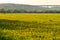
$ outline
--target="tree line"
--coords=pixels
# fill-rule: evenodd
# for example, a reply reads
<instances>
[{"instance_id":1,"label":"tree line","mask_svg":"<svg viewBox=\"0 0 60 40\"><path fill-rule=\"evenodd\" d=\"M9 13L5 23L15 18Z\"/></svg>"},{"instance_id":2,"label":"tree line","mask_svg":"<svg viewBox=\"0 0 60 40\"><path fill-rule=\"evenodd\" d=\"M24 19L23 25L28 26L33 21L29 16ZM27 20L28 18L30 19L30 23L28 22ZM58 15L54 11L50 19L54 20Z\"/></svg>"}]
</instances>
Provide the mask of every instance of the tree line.
<instances>
[{"instance_id":1,"label":"tree line","mask_svg":"<svg viewBox=\"0 0 60 40\"><path fill-rule=\"evenodd\" d=\"M1 10L0 8L0 13L60 13L60 10L43 10L45 11L39 10L41 11L33 10L29 11L25 10L21 10L11 9L6 10L2 8Z\"/></svg>"}]
</instances>

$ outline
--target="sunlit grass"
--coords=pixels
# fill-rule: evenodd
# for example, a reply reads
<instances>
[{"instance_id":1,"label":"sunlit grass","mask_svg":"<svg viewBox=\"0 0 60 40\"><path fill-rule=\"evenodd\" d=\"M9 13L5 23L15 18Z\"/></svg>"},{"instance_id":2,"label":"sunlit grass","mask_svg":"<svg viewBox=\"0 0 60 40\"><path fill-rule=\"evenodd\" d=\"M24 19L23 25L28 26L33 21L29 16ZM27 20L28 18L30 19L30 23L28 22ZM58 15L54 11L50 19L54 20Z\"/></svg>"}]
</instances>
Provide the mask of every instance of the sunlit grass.
<instances>
[{"instance_id":1,"label":"sunlit grass","mask_svg":"<svg viewBox=\"0 0 60 40\"><path fill-rule=\"evenodd\" d=\"M2 28L0 28L0 40L60 40L60 14L24 14L24 13L23 14L0 14L0 19L3 19L4 20L4 19L9 19L7 20L7 23L5 21L2 21L2 23L0 22L0 27L1 27L1 24L2 24L2 27L4 25L4 28L3 29ZM18 20L18 22L13 22L11 23L11 21L10 22L8 20ZM21 29L17 29L17 27L19 28L21 27L24 28L24 29L21 30ZM19 22L20 25L19 26L15 26ZM12 29L12 27L14 28ZM25 26L26 28L24 28ZM5 24L8 24L8 25ZM5 27L5 26L7 26ZM0 20L1 21L1 20ZM20 21L20 22L19 21ZM10 26L9 25L10 25ZM9 26L9 27L8 26ZM7 27L7 28L6 28ZM33 27L33 28L32 27ZM35 28L36 27L36 28ZM12 29L12 30L11 30Z\"/></svg>"}]
</instances>

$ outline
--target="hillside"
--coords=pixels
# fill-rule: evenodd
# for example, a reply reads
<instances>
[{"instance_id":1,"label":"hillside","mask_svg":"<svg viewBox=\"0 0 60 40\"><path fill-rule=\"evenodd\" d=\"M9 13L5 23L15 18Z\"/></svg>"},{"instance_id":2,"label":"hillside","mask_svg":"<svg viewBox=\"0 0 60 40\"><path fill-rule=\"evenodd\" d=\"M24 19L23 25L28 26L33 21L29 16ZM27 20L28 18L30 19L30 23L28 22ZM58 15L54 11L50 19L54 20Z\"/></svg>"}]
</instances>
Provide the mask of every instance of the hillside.
<instances>
[{"instance_id":1,"label":"hillside","mask_svg":"<svg viewBox=\"0 0 60 40\"><path fill-rule=\"evenodd\" d=\"M0 8L4 8L5 10L10 9L23 10L29 10L27 11L34 10L38 10L36 11L45 10L60 10L60 5L31 5L21 4L17 4L8 3L4 4L0 4Z\"/></svg>"}]
</instances>

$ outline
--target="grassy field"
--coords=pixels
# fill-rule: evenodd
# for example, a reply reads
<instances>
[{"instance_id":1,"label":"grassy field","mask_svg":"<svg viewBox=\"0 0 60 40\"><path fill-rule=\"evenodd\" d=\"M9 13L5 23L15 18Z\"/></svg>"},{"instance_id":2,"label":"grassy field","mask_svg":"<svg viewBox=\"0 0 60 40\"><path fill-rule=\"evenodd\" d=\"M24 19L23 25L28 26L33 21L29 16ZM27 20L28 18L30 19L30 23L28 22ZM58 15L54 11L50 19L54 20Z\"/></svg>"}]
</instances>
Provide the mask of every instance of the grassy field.
<instances>
[{"instance_id":1,"label":"grassy field","mask_svg":"<svg viewBox=\"0 0 60 40\"><path fill-rule=\"evenodd\" d=\"M26 14L22 13L24 14L0 14L0 40L60 40L60 14Z\"/></svg>"}]
</instances>

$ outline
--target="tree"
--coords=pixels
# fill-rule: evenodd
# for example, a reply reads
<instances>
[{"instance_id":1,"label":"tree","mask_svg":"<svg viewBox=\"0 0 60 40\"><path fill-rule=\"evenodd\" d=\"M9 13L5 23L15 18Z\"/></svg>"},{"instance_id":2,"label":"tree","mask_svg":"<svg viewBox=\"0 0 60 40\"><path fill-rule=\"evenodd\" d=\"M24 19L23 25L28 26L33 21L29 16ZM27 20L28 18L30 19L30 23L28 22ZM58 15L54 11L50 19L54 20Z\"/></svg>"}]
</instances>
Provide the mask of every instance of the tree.
<instances>
[{"instance_id":1,"label":"tree","mask_svg":"<svg viewBox=\"0 0 60 40\"><path fill-rule=\"evenodd\" d=\"M0 10L0 13L5 13L6 12L2 7Z\"/></svg>"}]
</instances>

